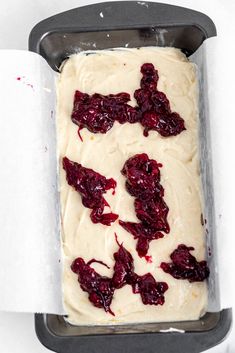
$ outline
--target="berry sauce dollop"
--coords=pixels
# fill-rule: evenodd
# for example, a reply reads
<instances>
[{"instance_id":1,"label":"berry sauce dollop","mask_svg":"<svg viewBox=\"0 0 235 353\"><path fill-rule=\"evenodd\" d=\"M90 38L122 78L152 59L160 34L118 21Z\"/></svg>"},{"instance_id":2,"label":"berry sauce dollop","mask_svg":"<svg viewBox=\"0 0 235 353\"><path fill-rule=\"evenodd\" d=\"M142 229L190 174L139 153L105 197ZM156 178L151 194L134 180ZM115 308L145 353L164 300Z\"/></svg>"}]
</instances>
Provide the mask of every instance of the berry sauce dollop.
<instances>
[{"instance_id":1,"label":"berry sauce dollop","mask_svg":"<svg viewBox=\"0 0 235 353\"><path fill-rule=\"evenodd\" d=\"M101 261L93 259L86 263L81 257L74 260L71 266L71 270L78 275L78 281L82 290L88 293L88 299L95 307L102 308L107 312L113 315L115 315L110 307L111 305L115 290L119 289L126 285L131 285L134 294L140 294L142 301L144 305L163 305L165 301L164 294L168 288L167 282L156 282L155 278L149 273L139 276L134 271L134 263L132 255L124 247L122 243L120 245L115 234L117 243L119 247L118 251L113 254L115 262L113 271L114 270L112 278L98 274L90 265L95 262L97 262L109 268L106 264Z\"/></svg>"},{"instance_id":2,"label":"berry sauce dollop","mask_svg":"<svg viewBox=\"0 0 235 353\"><path fill-rule=\"evenodd\" d=\"M161 232L170 233L170 228L167 219L169 209L164 200L164 190L160 182L160 168L163 165L149 158L147 154L143 153L132 156L126 161L121 172L127 179L126 182L126 188L129 194L135 198L134 206L137 218L140 220L140 223L126 222L119 220L120 225L137 239L137 244L136 249L140 257L146 256L149 248L149 244L151 240L162 238L165 235Z\"/></svg>"},{"instance_id":3,"label":"berry sauce dollop","mask_svg":"<svg viewBox=\"0 0 235 353\"><path fill-rule=\"evenodd\" d=\"M166 96L163 92L157 90L157 84L159 79L158 72L151 63L146 63L141 66L141 72L143 76L140 83L140 89L137 89L134 93L134 97L136 100L138 105L137 109L140 122L144 128L144 136L148 136L148 131L153 130L157 131L161 136L165 137L177 135L181 133L185 128L184 121L177 112L171 112L170 105L169 101Z\"/></svg>"},{"instance_id":4,"label":"berry sauce dollop","mask_svg":"<svg viewBox=\"0 0 235 353\"><path fill-rule=\"evenodd\" d=\"M123 92L116 94L102 95L97 93L90 95L77 90L74 96L74 100L73 109L71 117L72 121L79 126L79 137L81 129L85 128L94 133L105 133L112 128L115 121L117 121L121 124L127 123L140 123L144 128L144 136L148 136L149 130L155 130L164 137L172 136L180 134L185 128L184 121L177 112L171 112L170 104L165 94L157 89L157 85L159 77L158 72L151 63L146 63L141 66L142 77L140 83L140 88L135 90L134 97L137 103L136 107L129 106L130 94Z\"/></svg>"},{"instance_id":5,"label":"berry sauce dollop","mask_svg":"<svg viewBox=\"0 0 235 353\"><path fill-rule=\"evenodd\" d=\"M177 279L185 279L191 282L198 282L202 281L208 277L210 272L207 265L207 261L202 261L198 262L194 256L189 252L195 249L192 247L188 247L182 243L174 250L170 256L172 263L168 263L162 262L160 266L164 272L168 273Z\"/></svg>"},{"instance_id":6,"label":"berry sauce dollop","mask_svg":"<svg viewBox=\"0 0 235 353\"><path fill-rule=\"evenodd\" d=\"M110 226L112 222L115 222L118 217L118 215L111 212L104 214L104 207L109 205L105 199L104 199L103 195L107 190L111 189L115 190L116 186L116 182L113 178L108 179L91 169L83 167L82 165L77 163L70 160L65 156L63 159L63 168L66 173L66 178L69 185L73 187L80 194L82 198L82 202L85 207L92 209L90 216L93 223L101 223L104 225Z\"/></svg>"},{"instance_id":7,"label":"berry sauce dollop","mask_svg":"<svg viewBox=\"0 0 235 353\"><path fill-rule=\"evenodd\" d=\"M86 265L85 261L79 257L73 261L71 266L71 270L78 275L78 280L80 284L81 289L89 294L88 299L94 306L98 308L103 308L107 312L114 315L110 307L113 297L114 292L114 288L112 284L111 278L104 276L102 276L95 271L90 265L93 262L97 262L102 263L102 262L94 260L89 261Z\"/></svg>"},{"instance_id":8,"label":"berry sauce dollop","mask_svg":"<svg viewBox=\"0 0 235 353\"><path fill-rule=\"evenodd\" d=\"M118 251L113 254L113 256L115 261L114 268L114 272L113 276L112 281L114 288L118 289L123 287L123 286L127 284L132 285L133 282L135 278L134 269L134 261L132 256L124 247L122 243L121 245L118 241L116 233L115 234L116 241L119 247Z\"/></svg>"},{"instance_id":9,"label":"berry sauce dollop","mask_svg":"<svg viewBox=\"0 0 235 353\"><path fill-rule=\"evenodd\" d=\"M97 93L90 95L77 91L76 90L74 98L74 104L71 118L73 122L79 126L79 130L85 127L90 131L94 133L105 133L112 128L115 121L117 121L121 124L128 122L132 123L137 122L137 116L135 108L127 104L128 101L130 101L130 95L126 93L111 94L106 96Z\"/></svg>"},{"instance_id":10,"label":"berry sauce dollop","mask_svg":"<svg viewBox=\"0 0 235 353\"><path fill-rule=\"evenodd\" d=\"M142 276L138 276L135 284L133 288L133 292L135 293L139 293L141 297L143 304L147 305L163 305L165 301L164 294L167 290L168 286L166 282L156 282L155 278L149 273L146 274Z\"/></svg>"},{"instance_id":11,"label":"berry sauce dollop","mask_svg":"<svg viewBox=\"0 0 235 353\"><path fill-rule=\"evenodd\" d=\"M134 294L140 294L143 304L148 305L163 305L165 301L164 294L168 287L167 283L163 282L156 282L155 278L149 273L145 274L141 276L137 275L134 271L133 257L123 246L123 244L119 244L116 236L116 240L119 246L119 250L114 254L115 263L114 268L114 272L112 280L113 284L115 288L120 288L127 284L132 285L132 290Z\"/></svg>"}]
</instances>

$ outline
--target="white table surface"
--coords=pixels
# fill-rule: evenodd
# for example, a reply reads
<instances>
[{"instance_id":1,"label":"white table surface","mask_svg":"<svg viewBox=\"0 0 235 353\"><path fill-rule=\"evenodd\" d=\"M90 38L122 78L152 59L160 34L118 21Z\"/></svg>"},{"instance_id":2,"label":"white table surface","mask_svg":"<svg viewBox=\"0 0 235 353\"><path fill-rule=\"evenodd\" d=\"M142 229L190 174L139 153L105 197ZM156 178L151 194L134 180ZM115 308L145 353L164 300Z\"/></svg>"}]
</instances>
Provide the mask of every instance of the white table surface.
<instances>
[{"instance_id":1,"label":"white table surface","mask_svg":"<svg viewBox=\"0 0 235 353\"><path fill-rule=\"evenodd\" d=\"M33 26L43 19L60 12L76 7L93 3L96 1L82 0L49 0L45 1L41 0L8 0L6 1L0 1L0 49L27 49L28 36ZM45 353L50 351L42 346L37 339L34 329L33 314L17 313L0 313L0 353ZM235 0L161 0L162 3L169 3L193 8L203 12L210 16L215 22L219 34L224 36L227 41L225 34L230 33L235 35L235 22L232 24L228 21L231 13L235 16ZM207 353L235 353L235 326L226 340L219 345L207 351ZM233 53L235 53L235 44L228 43ZM234 42L234 36L230 35ZM235 308L235 297L234 299L234 310Z\"/></svg>"}]
</instances>

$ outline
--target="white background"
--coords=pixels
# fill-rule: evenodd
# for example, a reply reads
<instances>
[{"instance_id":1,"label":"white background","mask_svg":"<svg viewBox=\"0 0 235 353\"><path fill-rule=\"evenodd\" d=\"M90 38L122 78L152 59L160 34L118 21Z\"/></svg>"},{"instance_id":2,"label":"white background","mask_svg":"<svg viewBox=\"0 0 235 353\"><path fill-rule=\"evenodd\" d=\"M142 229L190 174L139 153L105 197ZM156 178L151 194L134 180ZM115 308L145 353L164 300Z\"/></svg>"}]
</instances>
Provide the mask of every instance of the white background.
<instances>
[{"instance_id":1,"label":"white background","mask_svg":"<svg viewBox=\"0 0 235 353\"><path fill-rule=\"evenodd\" d=\"M0 1L0 49L27 49L28 36L32 28L35 24L43 19L55 14L72 8L89 4L96 1L82 0L49 0L45 1L41 0L9 0L5 1ZM33 314L0 313L0 353L45 353L49 351L40 344L36 337L34 330ZM231 55L231 49L234 54L235 32L235 0L161 0L162 3L169 3L189 7L203 12L210 16L216 24L218 35L223 36L224 40L228 40L228 54ZM206 352L208 353L235 353L235 327L227 339L218 346ZM229 43L228 36L231 40L231 46Z\"/></svg>"}]
</instances>

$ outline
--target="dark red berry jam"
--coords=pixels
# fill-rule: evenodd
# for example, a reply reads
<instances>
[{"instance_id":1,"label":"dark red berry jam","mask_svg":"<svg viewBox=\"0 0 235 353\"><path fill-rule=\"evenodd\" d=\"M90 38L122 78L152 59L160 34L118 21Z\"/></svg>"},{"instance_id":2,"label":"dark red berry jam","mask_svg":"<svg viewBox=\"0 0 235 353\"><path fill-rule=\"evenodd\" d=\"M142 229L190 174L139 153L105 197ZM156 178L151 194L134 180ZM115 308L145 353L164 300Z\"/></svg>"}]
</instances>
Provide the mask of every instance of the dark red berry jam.
<instances>
[{"instance_id":1,"label":"dark red berry jam","mask_svg":"<svg viewBox=\"0 0 235 353\"><path fill-rule=\"evenodd\" d=\"M112 128L115 121L117 121L121 124L126 123L140 123L144 128L144 136L148 136L148 130L154 130L166 137L180 134L185 128L184 121L177 112L171 112L169 101L164 93L157 90L158 76L158 72L151 63L144 63L141 68L142 78L140 82L140 88L135 90L134 95L137 103L137 107L133 107L128 104L130 100L130 95L126 93L111 94L106 96L96 93L91 95L77 91L75 92L73 109L71 118L73 122L79 126L78 132L80 137L80 130L85 128L94 133L105 133Z\"/></svg>"},{"instance_id":2,"label":"dark red berry jam","mask_svg":"<svg viewBox=\"0 0 235 353\"><path fill-rule=\"evenodd\" d=\"M112 128L115 121L117 121L122 124L126 122L132 123L136 122L136 109L127 104L130 99L130 95L127 93L120 93L115 95L111 94L106 96L96 93L91 96L85 93L79 91L75 91L73 111L71 117L73 122L79 126L80 130L85 127L90 131L94 133L105 133Z\"/></svg>"},{"instance_id":3,"label":"dark red berry jam","mask_svg":"<svg viewBox=\"0 0 235 353\"><path fill-rule=\"evenodd\" d=\"M123 247L123 244L119 244L118 239L117 241L117 236L115 233L116 241L119 247L118 251L113 254L115 262L114 268L114 272L112 280L113 286L117 289L122 287L126 284L128 284L132 285L132 283L134 275L134 263L132 255Z\"/></svg>"},{"instance_id":4,"label":"dark red berry jam","mask_svg":"<svg viewBox=\"0 0 235 353\"><path fill-rule=\"evenodd\" d=\"M102 276L95 271L90 265L95 260L92 260L86 264L83 259L79 257L79 258L75 259L71 266L72 271L78 275L78 281L80 284L81 289L89 294L89 300L95 307L102 308L107 312L113 315L115 315L110 308L111 303L113 298L114 290L111 279L105 276Z\"/></svg>"},{"instance_id":5,"label":"dark red berry jam","mask_svg":"<svg viewBox=\"0 0 235 353\"><path fill-rule=\"evenodd\" d=\"M63 167L65 171L68 184L75 188L76 191L80 194L82 198L82 202L85 207L92 209L90 216L93 223L101 223L108 226L118 218L118 215L111 212L111 213L104 214L104 207L109 205L106 201L103 196L107 190L111 189L115 190L116 186L116 182L113 178L108 179L91 169L83 167L82 165L75 162L71 161L65 156L63 159Z\"/></svg>"},{"instance_id":6,"label":"dark red berry jam","mask_svg":"<svg viewBox=\"0 0 235 353\"><path fill-rule=\"evenodd\" d=\"M127 284L132 286L133 293L140 293L143 304L148 305L163 305L165 300L164 299L164 294L168 287L167 283L163 282L156 282L153 276L149 273L142 276L137 275L134 271L134 267L133 258L131 254L123 247L123 244L119 244L116 236L116 240L119 246L119 250L114 254L115 263L114 268L114 272L112 281L115 288L120 288Z\"/></svg>"},{"instance_id":7,"label":"dark red berry jam","mask_svg":"<svg viewBox=\"0 0 235 353\"><path fill-rule=\"evenodd\" d=\"M185 131L184 121L177 112L171 112L170 105L169 101L164 93L157 90L157 85L159 77L157 71L151 63L147 63L142 65L141 72L143 76L140 83L140 89L135 91L134 96L138 104L139 118L140 123L144 126L144 135L148 136L148 130L154 130L163 136L166 137L180 134L184 129Z\"/></svg>"},{"instance_id":8,"label":"dark red berry jam","mask_svg":"<svg viewBox=\"0 0 235 353\"><path fill-rule=\"evenodd\" d=\"M120 225L137 239L137 244L136 249L140 257L146 256L149 246L150 241L156 239L161 238L165 235L161 232L169 233L170 229L167 219L168 212L169 210L163 198L164 194L164 190L160 182L160 168L162 164L156 162L155 160L149 159L148 155L143 153L144 154L138 154L128 159L125 163L121 173L127 178L126 183L126 188L130 195L135 197L134 205L137 218L141 221L139 223L119 221Z\"/></svg>"},{"instance_id":9,"label":"dark red berry jam","mask_svg":"<svg viewBox=\"0 0 235 353\"><path fill-rule=\"evenodd\" d=\"M208 277L210 272L206 261L202 261L198 262L194 256L189 252L195 249L192 247L188 247L184 244L180 244L176 250L174 250L170 256L172 263L168 263L162 262L160 266L165 272L171 274L174 278L179 279L186 279L190 282L197 282L202 281Z\"/></svg>"},{"instance_id":10,"label":"dark red berry jam","mask_svg":"<svg viewBox=\"0 0 235 353\"><path fill-rule=\"evenodd\" d=\"M133 292L136 293L140 293L143 304L148 305L163 305L165 301L164 294L167 290L168 286L166 282L156 282L155 278L149 273L146 274L142 276L137 276L135 284L133 286Z\"/></svg>"},{"instance_id":11,"label":"dark red berry jam","mask_svg":"<svg viewBox=\"0 0 235 353\"><path fill-rule=\"evenodd\" d=\"M90 265L95 262L97 262L109 268L106 264L101 261L93 259L86 263L80 258L75 259L71 266L71 270L78 275L78 282L80 283L81 289L89 294L88 298L93 305L99 308L103 308L107 312L113 315L115 315L110 308L111 303L114 295L115 290L121 288L125 285L131 285L133 293L140 294L143 304L148 305L163 305L165 300L164 298L164 294L168 287L167 283L163 282L156 282L153 276L149 273L142 276L137 275L134 271L134 263L132 255L124 248L123 244L119 244L116 235L116 240L119 247L118 251L114 253L114 260L115 260L113 277L111 278L98 274Z\"/></svg>"}]
</instances>

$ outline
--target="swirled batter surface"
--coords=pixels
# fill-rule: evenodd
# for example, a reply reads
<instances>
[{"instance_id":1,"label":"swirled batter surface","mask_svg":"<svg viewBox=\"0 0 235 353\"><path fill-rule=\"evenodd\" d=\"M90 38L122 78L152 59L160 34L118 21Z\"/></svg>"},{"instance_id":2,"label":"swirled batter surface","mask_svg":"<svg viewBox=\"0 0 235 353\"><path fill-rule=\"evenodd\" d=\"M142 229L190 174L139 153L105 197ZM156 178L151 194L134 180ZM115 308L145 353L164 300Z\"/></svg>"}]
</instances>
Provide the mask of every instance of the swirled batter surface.
<instances>
[{"instance_id":1,"label":"swirled batter surface","mask_svg":"<svg viewBox=\"0 0 235 353\"><path fill-rule=\"evenodd\" d=\"M201 223L202 198L198 156L198 90L195 66L176 48L141 48L135 49L98 51L87 56L83 53L71 56L64 65L58 84L57 130L60 167L61 224L64 259L63 290L65 307L70 322L76 324L106 324L192 320L197 319L204 314L207 303L207 282L191 283L185 280L177 280L159 268L160 262L170 262L169 256L180 243L195 247L193 254L199 262L205 258L205 243L203 227ZM171 232L160 239L151 241L148 254L152 256L153 262L149 263L139 257L135 249L137 241L119 225L117 220L111 227L92 223L89 210L82 205L80 196L67 182L61 161L64 156L98 172L108 178L113 178L118 182L115 195L110 191L105 196L113 212L118 213L121 220L137 222L134 207L134 200L125 189L125 177L119 172L128 158L137 153L147 153L149 157L163 164L161 171L161 183L165 190L164 198L169 208L168 220ZM176 136L164 138L155 131L150 131L147 138L143 136L143 127L139 124L120 124L115 122L114 127L105 134L94 134L85 129L81 130L83 142L79 139L77 132L78 128L71 120L75 89L89 94L100 93L105 95L113 93L126 92L131 94L131 105L135 105L134 92L139 86L141 77L140 66L147 62L152 63L158 71L159 76L158 89L166 94L170 102L171 110L177 112L185 121L186 130ZM157 281L168 282L169 288L165 295L165 304L156 306L144 305L138 295L134 295L130 286L126 286L116 291L112 304L112 309L115 313L115 317L92 305L88 300L87 293L82 291L75 275L69 267L76 257L82 257L86 261L95 258L104 262L112 268L110 270L99 264L92 265L100 274L112 277L113 253L118 250L114 235L116 231L119 240L132 255L134 259L136 273L140 275L150 272Z\"/></svg>"}]
</instances>

